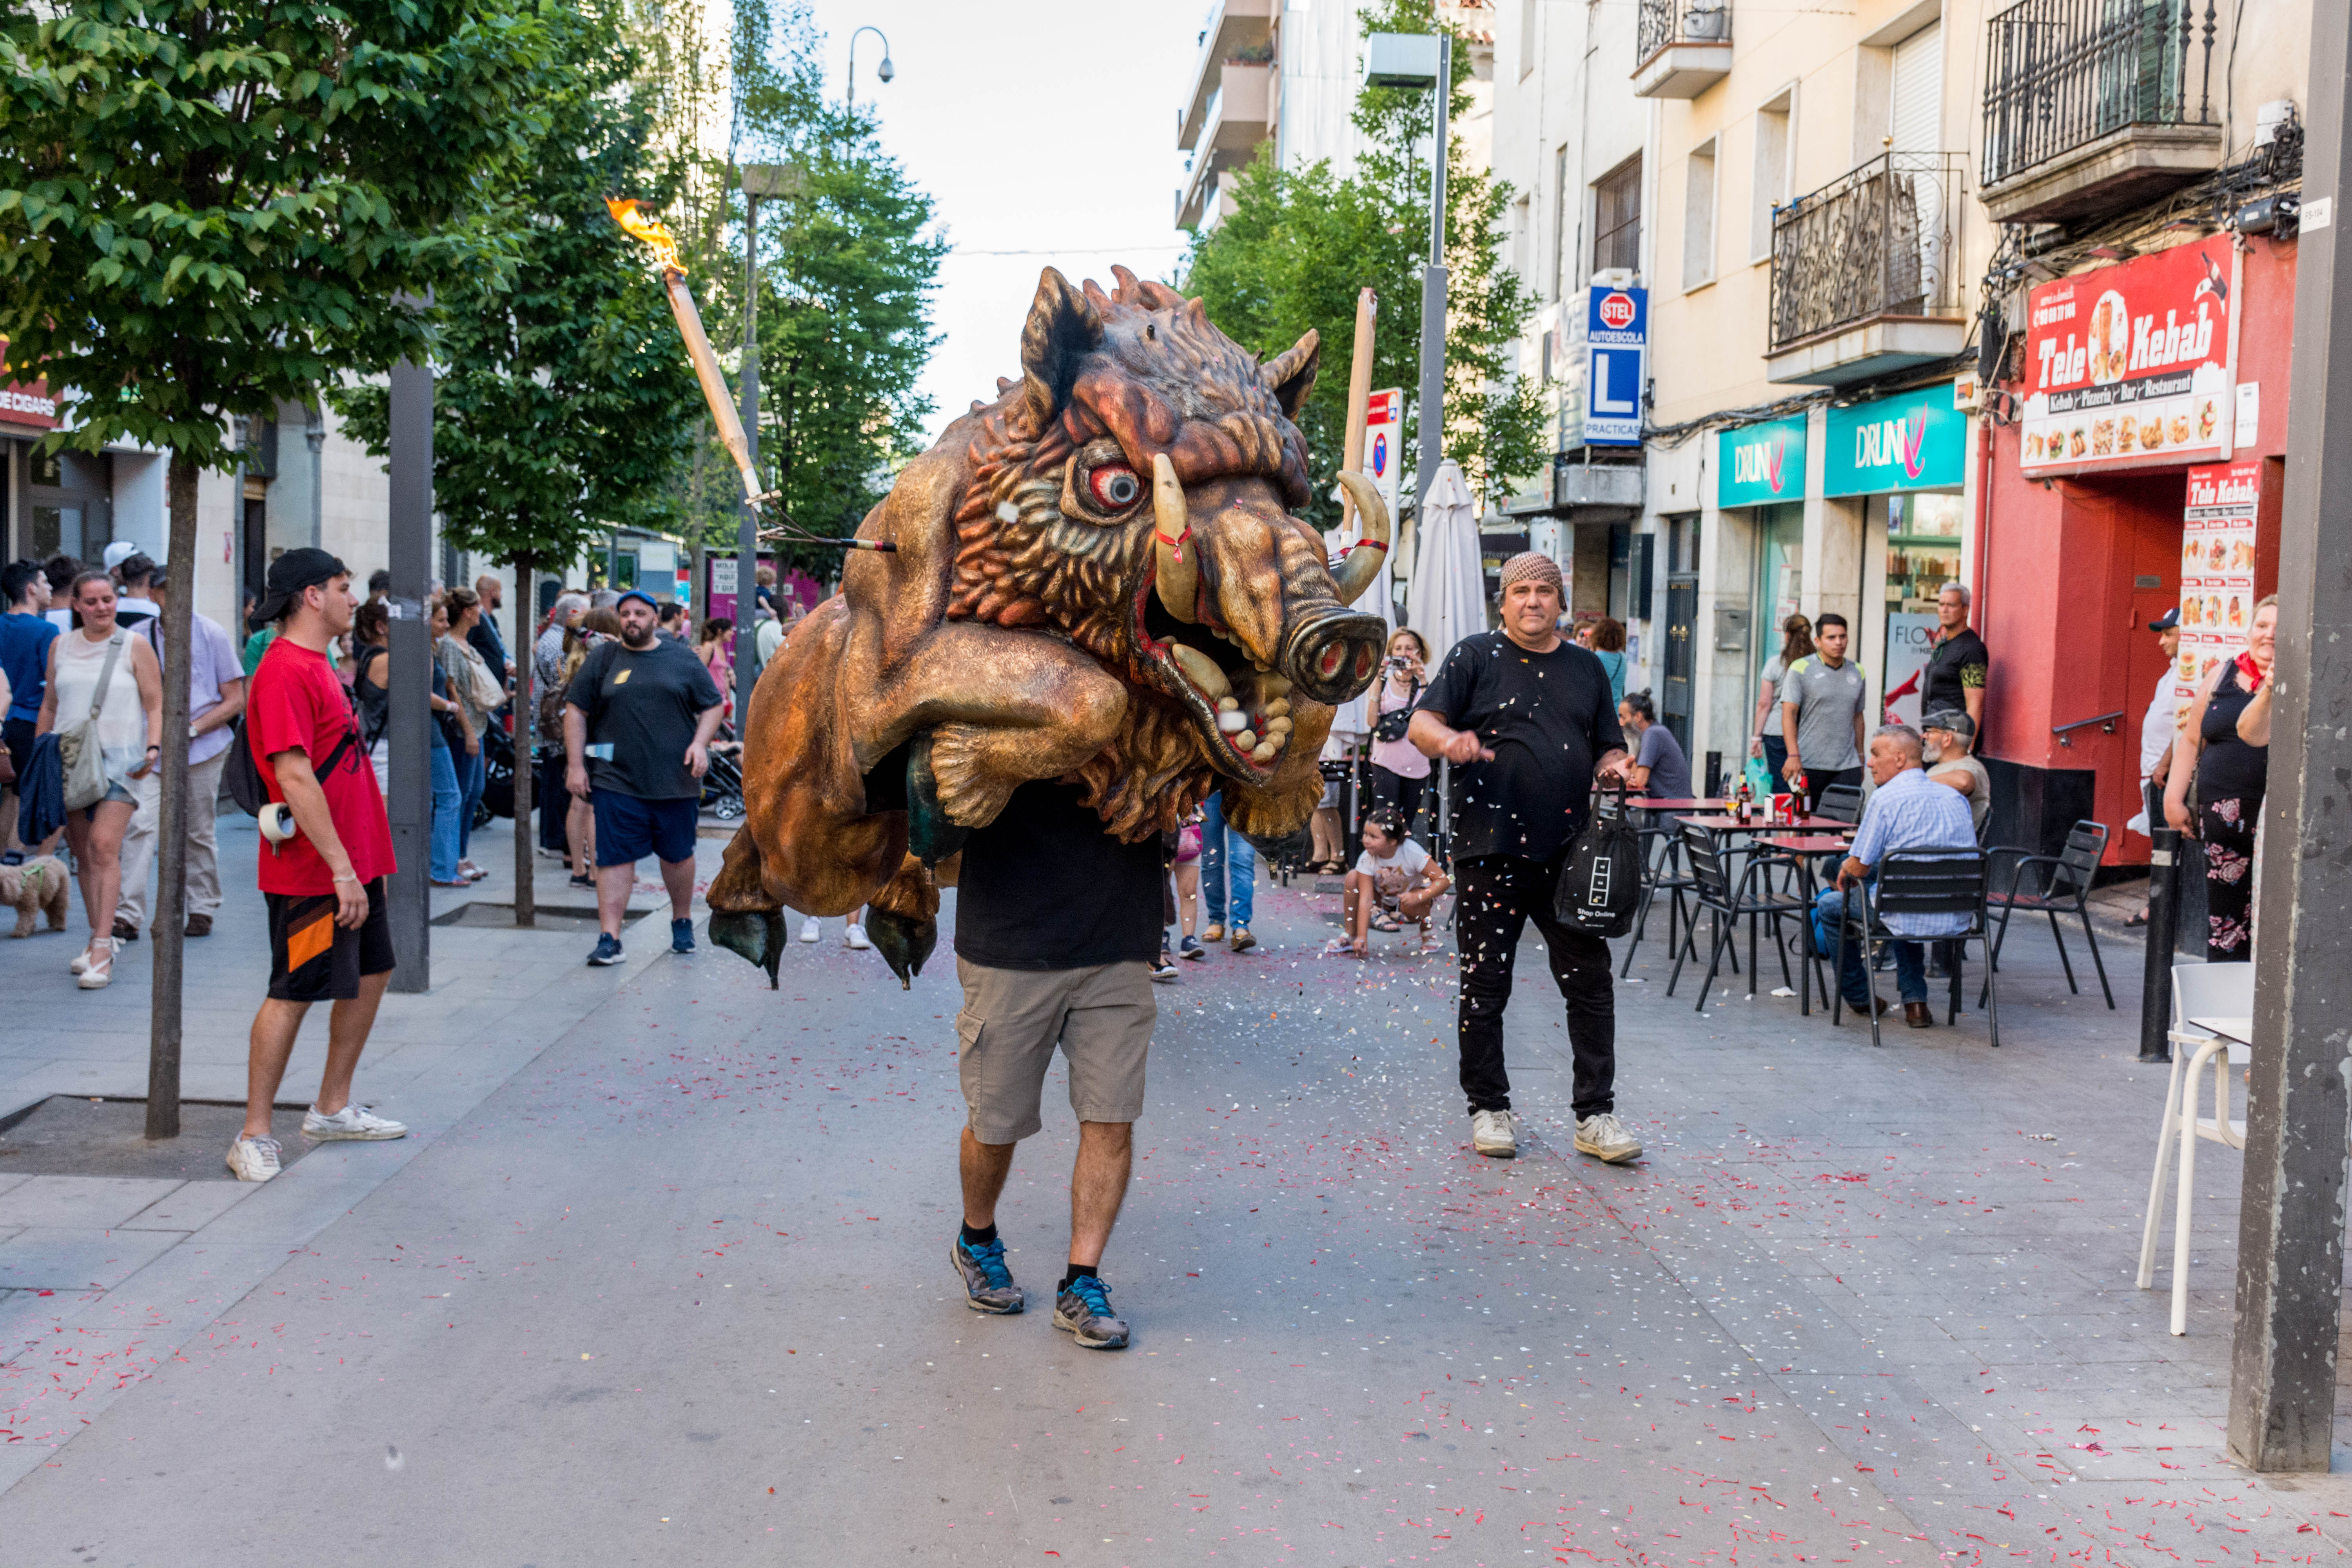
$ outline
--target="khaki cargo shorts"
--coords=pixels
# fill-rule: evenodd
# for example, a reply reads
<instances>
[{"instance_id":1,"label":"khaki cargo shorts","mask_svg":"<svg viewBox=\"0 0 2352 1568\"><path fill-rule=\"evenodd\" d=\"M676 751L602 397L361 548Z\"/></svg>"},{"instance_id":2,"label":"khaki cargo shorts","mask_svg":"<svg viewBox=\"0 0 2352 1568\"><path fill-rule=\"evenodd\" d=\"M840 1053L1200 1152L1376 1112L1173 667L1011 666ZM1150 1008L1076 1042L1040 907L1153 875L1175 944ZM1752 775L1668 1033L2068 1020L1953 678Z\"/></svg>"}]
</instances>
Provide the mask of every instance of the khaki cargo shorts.
<instances>
[{"instance_id":1,"label":"khaki cargo shorts","mask_svg":"<svg viewBox=\"0 0 2352 1568\"><path fill-rule=\"evenodd\" d=\"M1072 970L1026 971L984 967L958 958L965 1005L955 1019L960 1041L960 1079L974 1138L986 1144L1011 1144L1040 1131L1043 1088L1057 1044L1068 1060L1069 1100L1078 1121L1129 1124L1139 1119L1144 1099L1146 1058L1156 1019L1156 1003L1146 963L1129 961Z\"/></svg>"}]
</instances>

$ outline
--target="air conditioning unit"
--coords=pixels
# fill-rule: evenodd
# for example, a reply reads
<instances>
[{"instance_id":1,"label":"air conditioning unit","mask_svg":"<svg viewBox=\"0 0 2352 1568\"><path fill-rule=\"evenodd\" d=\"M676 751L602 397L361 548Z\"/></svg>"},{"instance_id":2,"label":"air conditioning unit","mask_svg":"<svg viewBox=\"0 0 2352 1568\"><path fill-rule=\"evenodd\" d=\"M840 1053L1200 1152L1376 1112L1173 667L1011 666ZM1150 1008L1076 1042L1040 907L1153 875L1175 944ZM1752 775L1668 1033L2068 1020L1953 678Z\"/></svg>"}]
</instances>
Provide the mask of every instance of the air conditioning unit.
<instances>
[{"instance_id":1,"label":"air conditioning unit","mask_svg":"<svg viewBox=\"0 0 2352 1568\"><path fill-rule=\"evenodd\" d=\"M1638 275L1634 269L1619 268L1598 270L1591 275L1591 282L1593 287L1604 289L1629 289L1637 286Z\"/></svg>"}]
</instances>

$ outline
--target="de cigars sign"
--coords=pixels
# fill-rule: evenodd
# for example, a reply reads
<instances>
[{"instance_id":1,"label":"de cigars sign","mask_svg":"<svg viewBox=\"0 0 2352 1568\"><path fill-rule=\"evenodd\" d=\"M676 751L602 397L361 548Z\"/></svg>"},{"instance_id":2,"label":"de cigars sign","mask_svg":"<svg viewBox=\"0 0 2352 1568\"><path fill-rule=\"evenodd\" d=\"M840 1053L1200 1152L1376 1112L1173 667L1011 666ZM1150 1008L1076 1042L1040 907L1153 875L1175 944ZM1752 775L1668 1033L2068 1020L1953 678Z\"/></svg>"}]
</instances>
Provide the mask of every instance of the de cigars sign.
<instances>
[{"instance_id":1,"label":"de cigars sign","mask_svg":"<svg viewBox=\"0 0 2352 1568\"><path fill-rule=\"evenodd\" d=\"M2221 447L2228 386L2229 312L2239 305L2230 295L2229 242L2227 237L2190 244L2116 266L2042 284L2030 292L2021 467L2027 471L2138 465L2210 454Z\"/></svg>"}]
</instances>

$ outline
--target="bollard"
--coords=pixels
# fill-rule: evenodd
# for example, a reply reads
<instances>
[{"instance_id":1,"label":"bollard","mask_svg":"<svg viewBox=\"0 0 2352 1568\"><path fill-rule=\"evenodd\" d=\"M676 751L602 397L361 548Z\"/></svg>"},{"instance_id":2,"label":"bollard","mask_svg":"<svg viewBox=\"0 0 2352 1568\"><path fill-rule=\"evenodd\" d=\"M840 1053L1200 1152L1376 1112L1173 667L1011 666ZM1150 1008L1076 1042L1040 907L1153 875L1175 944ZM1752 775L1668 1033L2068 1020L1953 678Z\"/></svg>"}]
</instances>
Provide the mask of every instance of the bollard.
<instances>
[{"instance_id":1,"label":"bollard","mask_svg":"<svg viewBox=\"0 0 2352 1568\"><path fill-rule=\"evenodd\" d=\"M2174 963L2179 908L2176 889L2180 833L2168 826L2154 829L2141 1017L2141 1037L2138 1059L2145 1063L2168 1063L2171 1059L2169 1031L2171 1017L2170 972Z\"/></svg>"}]
</instances>

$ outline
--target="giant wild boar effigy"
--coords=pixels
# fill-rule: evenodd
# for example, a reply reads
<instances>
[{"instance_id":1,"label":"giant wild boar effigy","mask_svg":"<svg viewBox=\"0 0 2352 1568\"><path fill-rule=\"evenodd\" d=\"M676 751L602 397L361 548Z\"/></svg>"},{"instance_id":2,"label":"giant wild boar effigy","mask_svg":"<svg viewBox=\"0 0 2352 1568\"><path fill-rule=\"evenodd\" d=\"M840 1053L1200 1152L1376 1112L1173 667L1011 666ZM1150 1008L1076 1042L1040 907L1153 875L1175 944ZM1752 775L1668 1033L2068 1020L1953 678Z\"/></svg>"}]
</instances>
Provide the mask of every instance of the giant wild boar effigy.
<instances>
[{"instance_id":1,"label":"giant wild boar effigy","mask_svg":"<svg viewBox=\"0 0 2352 1568\"><path fill-rule=\"evenodd\" d=\"M714 940L774 972L785 933L781 910L836 916L870 905L867 931L904 984L936 942L935 913L964 835L991 822L1024 781L1074 781L1109 833L1129 841L1172 828L1214 789L1235 826L1260 838L1296 833L1319 798L1318 757L1336 705L1366 689L1381 656L1385 622L1349 607L1375 580L1391 532L1378 493L1360 475L1339 476L1364 519L1364 542L1331 567L1318 530L1294 513L1310 495L1307 448L1293 418L1318 374L1316 334L1263 364L1209 321L1202 303L1118 268L1112 292L1045 270L1021 338L1022 375L954 423L863 521L858 539L895 549L850 554L838 594L809 616L760 679L743 734L746 815L708 896Z\"/></svg>"}]
</instances>

